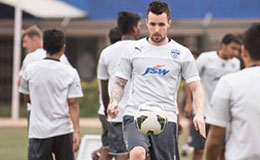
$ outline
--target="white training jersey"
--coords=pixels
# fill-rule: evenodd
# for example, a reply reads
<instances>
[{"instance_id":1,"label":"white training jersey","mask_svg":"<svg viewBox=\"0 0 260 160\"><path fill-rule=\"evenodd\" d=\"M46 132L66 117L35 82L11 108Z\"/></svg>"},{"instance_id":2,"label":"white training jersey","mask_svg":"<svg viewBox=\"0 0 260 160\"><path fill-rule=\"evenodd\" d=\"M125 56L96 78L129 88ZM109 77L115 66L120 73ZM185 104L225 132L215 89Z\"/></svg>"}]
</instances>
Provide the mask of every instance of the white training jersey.
<instances>
[{"instance_id":1,"label":"white training jersey","mask_svg":"<svg viewBox=\"0 0 260 160\"><path fill-rule=\"evenodd\" d=\"M98 79L103 80L109 80L108 88L109 96L110 96L112 88L115 82L115 75L118 65L119 62L121 58L122 53L125 48L129 43L133 42L133 40L124 40L113 44L104 49L101 54L100 57L98 65L97 75ZM125 87L124 94L118 106L119 112L117 117L112 119L113 118L108 117L108 121L113 122L122 122L123 118L124 109L128 98L129 87L130 79ZM103 112L104 110L104 105L103 107Z\"/></svg>"},{"instance_id":2,"label":"white training jersey","mask_svg":"<svg viewBox=\"0 0 260 160\"><path fill-rule=\"evenodd\" d=\"M37 138L41 139L48 138L60 135L68 134L73 132L73 128L69 112L67 101L68 98L75 98L82 97L83 95L81 87L80 80L78 73L75 69L56 60L50 59L45 59L41 61L34 62L28 65L25 70L22 77L22 83L19 89L21 93L30 95L31 105L32 107L30 117L29 138Z\"/></svg>"},{"instance_id":3,"label":"white training jersey","mask_svg":"<svg viewBox=\"0 0 260 160\"><path fill-rule=\"evenodd\" d=\"M22 76L28 64L29 64L36 61L43 60L46 56L46 52L43 48L39 48L34 51L30 53L28 53L23 61L21 69L19 73L20 76ZM67 64L71 66L71 65L68 60L66 56L63 54L60 59L62 63ZM31 106L28 102L27 106L27 110L29 111L31 110Z\"/></svg>"},{"instance_id":4,"label":"white training jersey","mask_svg":"<svg viewBox=\"0 0 260 160\"><path fill-rule=\"evenodd\" d=\"M225 154L226 160L260 160L260 137L259 139L260 131L260 84L259 86L260 78L260 66L254 67L246 68L238 72L227 75L221 78L221 79L217 85L212 98L212 108L210 111L207 119L209 124L218 126L226 128L229 127L229 129L226 135L226 141Z\"/></svg>"},{"instance_id":5,"label":"white training jersey","mask_svg":"<svg viewBox=\"0 0 260 160\"><path fill-rule=\"evenodd\" d=\"M225 60L219 57L216 51L211 51L209 52L200 53L202 54L196 59L198 69L200 76L202 85L204 90L205 96L204 111L205 117L207 117L208 111L210 108L210 102L212 95L217 83L222 76L227 74L230 73L235 72L240 70L240 61L236 58ZM196 112L196 109L193 111Z\"/></svg>"},{"instance_id":6,"label":"white training jersey","mask_svg":"<svg viewBox=\"0 0 260 160\"><path fill-rule=\"evenodd\" d=\"M189 49L179 44L173 40L170 40L167 44L160 46L153 46L148 42L147 38L143 38L128 45L121 59L116 76L120 77L124 79L131 79L129 97L125 111L124 115L130 115L134 116L140 105L146 102L154 102L159 104L167 110L168 120L173 122L177 122L177 116L178 112L176 99L178 87L183 76L187 83L200 80L196 66L195 61Z\"/></svg>"}]
</instances>

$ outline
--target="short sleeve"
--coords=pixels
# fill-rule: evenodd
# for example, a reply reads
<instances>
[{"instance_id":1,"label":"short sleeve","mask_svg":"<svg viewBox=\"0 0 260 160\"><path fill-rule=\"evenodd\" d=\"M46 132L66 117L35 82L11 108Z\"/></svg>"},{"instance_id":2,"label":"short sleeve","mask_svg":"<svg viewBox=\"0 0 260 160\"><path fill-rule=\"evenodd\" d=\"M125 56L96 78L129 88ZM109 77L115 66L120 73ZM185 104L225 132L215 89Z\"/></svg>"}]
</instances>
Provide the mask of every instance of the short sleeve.
<instances>
[{"instance_id":1,"label":"short sleeve","mask_svg":"<svg viewBox=\"0 0 260 160\"><path fill-rule=\"evenodd\" d=\"M68 98L78 98L83 96L83 94L82 90L79 76L76 70L75 71L73 82L69 85L68 96Z\"/></svg>"},{"instance_id":2,"label":"short sleeve","mask_svg":"<svg viewBox=\"0 0 260 160\"><path fill-rule=\"evenodd\" d=\"M28 94L29 96L29 80L26 70L25 70L22 75L22 79L21 84L19 88L19 92L24 94Z\"/></svg>"},{"instance_id":3,"label":"short sleeve","mask_svg":"<svg viewBox=\"0 0 260 160\"><path fill-rule=\"evenodd\" d=\"M132 68L131 51L131 47L127 46L125 50L124 50L118 65L116 75L117 76L119 77L127 80L130 79L132 72Z\"/></svg>"},{"instance_id":4,"label":"short sleeve","mask_svg":"<svg viewBox=\"0 0 260 160\"><path fill-rule=\"evenodd\" d=\"M209 113L206 119L206 122L212 125L214 125L222 127L227 127L231 118L231 113L230 109L231 109L230 101L231 93L231 89L232 89L230 84L226 79L227 77L225 76L221 78L216 87L211 100L212 106L212 108L210 108Z\"/></svg>"},{"instance_id":5,"label":"short sleeve","mask_svg":"<svg viewBox=\"0 0 260 160\"><path fill-rule=\"evenodd\" d=\"M97 75L98 79L104 80L108 80L109 78L109 74L107 68L107 66L105 60L105 55L103 51L100 56L100 58L98 64L97 71Z\"/></svg>"},{"instance_id":6,"label":"short sleeve","mask_svg":"<svg viewBox=\"0 0 260 160\"><path fill-rule=\"evenodd\" d=\"M197 70L196 63L194 59L194 58L189 50L187 50L185 54L185 57L182 59L184 59L182 63L182 75L186 82L186 83L190 83L191 82L200 80L200 78Z\"/></svg>"},{"instance_id":7,"label":"short sleeve","mask_svg":"<svg viewBox=\"0 0 260 160\"><path fill-rule=\"evenodd\" d=\"M30 56L28 55L27 54L22 63L22 66L19 72L19 75L22 76L23 75L28 64L30 60L29 61L30 57L29 59Z\"/></svg>"}]
</instances>

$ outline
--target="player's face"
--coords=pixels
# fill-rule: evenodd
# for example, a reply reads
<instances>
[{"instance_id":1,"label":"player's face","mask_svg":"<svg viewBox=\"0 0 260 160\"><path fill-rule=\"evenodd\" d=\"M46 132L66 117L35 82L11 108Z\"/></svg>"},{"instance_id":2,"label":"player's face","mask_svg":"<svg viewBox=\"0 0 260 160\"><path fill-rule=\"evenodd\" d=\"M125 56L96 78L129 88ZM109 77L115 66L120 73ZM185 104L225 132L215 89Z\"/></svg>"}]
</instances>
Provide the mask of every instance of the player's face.
<instances>
[{"instance_id":1,"label":"player's face","mask_svg":"<svg viewBox=\"0 0 260 160\"><path fill-rule=\"evenodd\" d=\"M26 51L28 53L33 52L35 50L35 46L33 38L28 37L30 36L25 35L23 39L23 47Z\"/></svg>"},{"instance_id":2,"label":"player's face","mask_svg":"<svg viewBox=\"0 0 260 160\"><path fill-rule=\"evenodd\" d=\"M237 43L233 42L229 43L228 45L224 45L223 43L223 52L225 56L225 57L230 58L236 57L238 56L241 49L241 45Z\"/></svg>"},{"instance_id":3,"label":"player's face","mask_svg":"<svg viewBox=\"0 0 260 160\"><path fill-rule=\"evenodd\" d=\"M149 33L149 35L153 43L158 44L159 44L165 40L167 36L167 32L169 27L170 27L171 21L170 19L169 21L166 13L163 13L159 15L154 14L151 12L149 12L147 16L146 23Z\"/></svg>"}]
</instances>

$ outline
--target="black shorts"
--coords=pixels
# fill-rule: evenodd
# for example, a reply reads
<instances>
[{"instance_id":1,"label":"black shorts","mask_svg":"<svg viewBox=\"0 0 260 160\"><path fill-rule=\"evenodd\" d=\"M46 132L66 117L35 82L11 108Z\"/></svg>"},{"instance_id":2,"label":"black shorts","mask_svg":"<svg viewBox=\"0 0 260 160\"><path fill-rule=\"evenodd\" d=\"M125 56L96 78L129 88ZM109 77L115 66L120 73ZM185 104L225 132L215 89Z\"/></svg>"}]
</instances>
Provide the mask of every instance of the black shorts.
<instances>
[{"instance_id":1,"label":"black shorts","mask_svg":"<svg viewBox=\"0 0 260 160\"><path fill-rule=\"evenodd\" d=\"M108 147L108 142L109 144L108 139L109 125L110 125L108 121L107 122L107 117L104 115L99 114L99 120L101 121L102 127L102 136L101 138L102 142L102 146L104 147Z\"/></svg>"},{"instance_id":2,"label":"black shorts","mask_svg":"<svg viewBox=\"0 0 260 160\"><path fill-rule=\"evenodd\" d=\"M126 143L126 144L128 151L132 150L134 147L138 146L142 146L147 151L145 152L150 154L150 159L153 160L179 160L178 144L177 137L177 130L176 123L170 122L167 125L163 132L157 135L145 135L139 132L136 128L134 122L134 117L132 116L124 116L123 119L123 130Z\"/></svg>"},{"instance_id":3,"label":"black shorts","mask_svg":"<svg viewBox=\"0 0 260 160\"><path fill-rule=\"evenodd\" d=\"M53 152L56 160L74 160L73 143L73 134L71 133L72 134L68 134L54 137L45 139L40 139L30 138L29 140L28 159L29 160L51 160L53 159L52 154Z\"/></svg>"},{"instance_id":4,"label":"black shorts","mask_svg":"<svg viewBox=\"0 0 260 160\"><path fill-rule=\"evenodd\" d=\"M124 155L128 154L124 140L123 134L122 123L118 122L120 123L114 122L110 122L109 128L110 127L108 134L109 147L108 152L109 150L109 154L114 155Z\"/></svg>"},{"instance_id":5,"label":"black shorts","mask_svg":"<svg viewBox=\"0 0 260 160\"><path fill-rule=\"evenodd\" d=\"M196 130L194 124L192 123L190 127L191 127L190 130L189 144L190 146L195 148L196 149L204 149L205 144L206 140L205 138L200 135L199 131ZM206 124L206 135L208 135L210 127L210 125L208 124Z\"/></svg>"}]
</instances>

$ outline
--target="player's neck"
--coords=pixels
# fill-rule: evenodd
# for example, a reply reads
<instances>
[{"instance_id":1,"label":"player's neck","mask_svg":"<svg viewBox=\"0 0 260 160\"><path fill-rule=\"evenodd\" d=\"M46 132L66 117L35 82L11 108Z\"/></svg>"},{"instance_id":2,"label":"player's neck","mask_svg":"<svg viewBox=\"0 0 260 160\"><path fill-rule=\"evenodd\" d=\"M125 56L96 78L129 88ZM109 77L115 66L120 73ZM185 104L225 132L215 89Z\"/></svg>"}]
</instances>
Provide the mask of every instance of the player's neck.
<instances>
[{"instance_id":1,"label":"player's neck","mask_svg":"<svg viewBox=\"0 0 260 160\"><path fill-rule=\"evenodd\" d=\"M49 59L54 59L59 60L62 54L58 52L59 53L52 54L52 55L47 53L47 54L46 58Z\"/></svg>"},{"instance_id":2,"label":"player's neck","mask_svg":"<svg viewBox=\"0 0 260 160\"><path fill-rule=\"evenodd\" d=\"M260 60L255 61L251 60L247 62L245 62L245 66L247 67L251 67L260 66Z\"/></svg>"},{"instance_id":3,"label":"player's neck","mask_svg":"<svg viewBox=\"0 0 260 160\"><path fill-rule=\"evenodd\" d=\"M166 44L170 42L168 41L170 41L168 37L164 37L166 38L162 41L160 42L154 42L149 36L148 41L149 43L154 46L161 46Z\"/></svg>"},{"instance_id":4,"label":"player's neck","mask_svg":"<svg viewBox=\"0 0 260 160\"><path fill-rule=\"evenodd\" d=\"M37 46L37 50L39 47L40 49L43 48L43 43L44 42L40 41Z\"/></svg>"},{"instance_id":5,"label":"player's neck","mask_svg":"<svg viewBox=\"0 0 260 160\"><path fill-rule=\"evenodd\" d=\"M225 56L222 50L219 50L217 53L220 58L225 60L230 59L229 57Z\"/></svg>"},{"instance_id":6,"label":"player's neck","mask_svg":"<svg viewBox=\"0 0 260 160\"><path fill-rule=\"evenodd\" d=\"M124 40L136 40L135 37L134 37L131 35L122 35L121 39Z\"/></svg>"}]
</instances>

